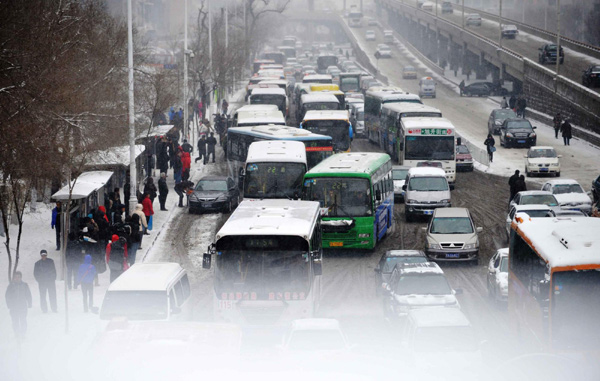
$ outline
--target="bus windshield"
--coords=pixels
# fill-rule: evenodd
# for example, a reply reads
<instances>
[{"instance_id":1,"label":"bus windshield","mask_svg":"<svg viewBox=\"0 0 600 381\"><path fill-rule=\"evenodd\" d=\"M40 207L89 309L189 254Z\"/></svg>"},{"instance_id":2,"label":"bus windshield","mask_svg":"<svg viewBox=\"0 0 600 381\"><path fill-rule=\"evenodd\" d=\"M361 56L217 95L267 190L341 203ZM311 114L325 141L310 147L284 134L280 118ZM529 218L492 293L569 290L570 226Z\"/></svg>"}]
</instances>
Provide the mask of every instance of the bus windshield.
<instances>
[{"instance_id":1,"label":"bus windshield","mask_svg":"<svg viewBox=\"0 0 600 381\"><path fill-rule=\"evenodd\" d=\"M282 95L272 94L256 94L251 96L250 101L251 104L270 104L278 106L279 110L285 113L286 103L286 97Z\"/></svg>"},{"instance_id":2,"label":"bus windshield","mask_svg":"<svg viewBox=\"0 0 600 381\"><path fill-rule=\"evenodd\" d=\"M331 155L333 155L333 148L331 140L322 140L320 141L305 141L306 151L307 165L309 170Z\"/></svg>"},{"instance_id":3,"label":"bus windshield","mask_svg":"<svg viewBox=\"0 0 600 381\"><path fill-rule=\"evenodd\" d=\"M337 151L347 151L350 147L349 126L349 122L344 120L311 120L303 122L302 127L314 133L315 133L332 137L334 150Z\"/></svg>"},{"instance_id":4,"label":"bus windshield","mask_svg":"<svg viewBox=\"0 0 600 381\"><path fill-rule=\"evenodd\" d=\"M356 91L357 93L360 89L359 86L359 82L358 78L354 77L349 77L351 78L343 78L341 79L340 90L344 92L352 91Z\"/></svg>"},{"instance_id":5,"label":"bus windshield","mask_svg":"<svg viewBox=\"0 0 600 381\"><path fill-rule=\"evenodd\" d=\"M321 71L325 72L329 66L336 66L338 62L338 58L334 55L328 55L324 56L320 56L317 58L317 62L318 70Z\"/></svg>"},{"instance_id":6,"label":"bus windshield","mask_svg":"<svg viewBox=\"0 0 600 381\"><path fill-rule=\"evenodd\" d=\"M226 236L218 241L216 245L217 254L216 259L217 266L215 274L215 291L218 298L237 298L240 293L241 298L255 300L274 300L279 295L292 294L298 299L305 299L310 289L310 263L307 259L308 248L308 242L300 237L294 236Z\"/></svg>"},{"instance_id":7,"label":"bus windshield","mask_svg":"<svg viewBox=\"0 0 600 381\"><path fill-rule=\"evenodd\" d=\"M339 102L310 102L308 103L304 103L303 106L305 110L337 110L339 106Z\"/></svg>"},{"instance_id":8,"label":"bus windshield","mask_svg":"<svg viewBox=\"0 0 600 381\"><path fill-rule=\"evenodd\" d=\"M455 155L455 151L454 147L455 143L454 136L406 136L405 159L408 160L454 160Z\"/></svg>"},{"instance_id":9,"label":"bus windshield","mask_svg":"<svg viewBox=\"0 0 600 381\"><path fill-rule=\"evenodd\" d=\"M555 347L563 349L571 348L588 349L596 349L600 340L600 300L600 270L595 270L555 272L552 279L552 285L554 290L552 300L552 337Z\"/></svg>"},{"instance_id":10,"label":"bus windshield","mask_svg":"<svg viewBox=\"0 0 600 381\"><path fill-rule=\"evenodd\" d=\"M322 208L327 208L327 216L332 217L353 217L368 216L372 215L371 194L369 180L360 178L313 178L305 181L303 199L308 200L319 201Z\"/></svg>"},{"instance_id":11,"label":"bus windshield","mask_svg":"<svg viewBox=\"0 0 600 381\"><path fill-rule=\"evenodd\" d=\"M301 193L302 180L306 170L306 166L302 163L282 162L284 163L270 163L248 163L246 167L246 171L244 179L244 198L299 198Z\"/></svg>"}]
</instances>

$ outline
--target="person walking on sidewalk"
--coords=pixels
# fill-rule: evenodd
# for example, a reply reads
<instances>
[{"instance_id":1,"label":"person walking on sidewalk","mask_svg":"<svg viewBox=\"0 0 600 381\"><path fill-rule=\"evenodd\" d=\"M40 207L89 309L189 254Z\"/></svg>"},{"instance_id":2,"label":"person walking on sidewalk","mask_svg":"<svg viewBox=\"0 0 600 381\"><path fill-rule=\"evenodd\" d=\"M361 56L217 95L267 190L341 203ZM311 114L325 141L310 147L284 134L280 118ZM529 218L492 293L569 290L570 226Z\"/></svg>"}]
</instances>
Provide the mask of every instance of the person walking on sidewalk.
<instances>
[{"instance_id":1,"label":"person walking on sidewalk","mask_svg":"<svg viewBox=\"0 0 600 381\"><path fill-rule=\"evenodd\" d=\"M146 217L143 211L143 205L141 204L137 204L134 213L135 214L139 216L140 223L139 227L140 235L140 245L138 249L142 247L143 236L146 232L148 226Z\"/></svg>"},{"instance_id":2,"label":"person walking on sidewalk","mask_svg":"<svg viewBox=\"0 0 600 381\"><path fill-rule=\"evenodd\" d=\"M561 131L565 147L570 145L570 140L572 137L572 127L570 124L568 119L565 119L565 120L561 127Z\"/></svg>"},{"instance_id":3,"label":"person walking on sidewalk","mask_svg":"<svg viewBox=\"0 0 600 381\"><path fill-rule=\"evenodd\" d=\"M198 147L198 156L195 160L195 164L196 162L197 164L198 160L205 160L206 154L206 136L202 135L198 141L197 143Z\"/></svg>"},{"instance_id":4,"label":"person walking on sidewalk","mask_svg":"<svg viewBox=\"0 0 600 381\"><path fill-rule=\"evenodd\" d=\"M553 124L555 133L555 139L558 139L558 135L561 128L562 122L563 122L562 117L560 112L559 112L554 116L553 120Z\"/></svg>"},{"instance_id":5,"label":"person walking on sidewalk","mask_svg":"<svg viewBox=\"0 0 600 381\"><path fill-rule=\"evenodd\" d=\"M463 96L463 92L465 87L465 83L464 79L460 82L459 86L460 94L460 96Z\"/></svg>"},{"instance_id":6,"label":"person walking on sidewalk","mask_svg":"<svg viewBox=\"0 0 600 381\"><path fill-rule=\"evenodd\" d=\"M174 174L174 179L176 183L181 181L182 177L183 165L181 158L182 154L181 152L178 152L176 156L175 156L173 168Z\"/></svg>"},{"instance_id":7,"label":"person walking on sidewalk","mask_svg":"<svg viewBox=\"0 0 600 381\"><path fill-rule=\"evenodd\" d=\"M507 96L503 96L502 100L501 101L501 108L504 109L508 108L508 103L506 97Z\"/></svg>"},{"instance_id":8,"label":"person walking on sidewalk","mask_svg":"<svg viewBox=\"0 0 600 381\"><path fill-rule=\"evenodd\" d=\"M193 146L189 143L188 143L187 139L184 139L182 144L181 147L183 150L183 152L186 152L191 154L193 151Z\"/></svg>"},{"instance_id":9,"label":"person walking on sidewalk","mask_svg":"<svg viewBox=\"0 0 600 381\"><path fill-rule=\"evenodd\" d=\"M56 202L56 207L52 209L52 213L51 228L55 230L56 238L56 251L60 250L61 246L61 230L62 232L61 225L61 213L62 209L60 200Z\"/></svg>"},{"instance_id":10,"label":"person walking on sidewalk","mask_svg":"<svg viewBox=\"0 0 600 381\"><path fill-rule=\"evenodd\" d=\"M486 145L490 163L493 162L493 154L496 150L495 145L495 141L492 135L488 133L488 135L485 141L484 140L484 145Z\"/></svg>"},{"instance_id":11,"label":"person walking on sidewalk","mask_svg":"<svg viewBox=\"0 0 600 381\"><path fill-rule=\"evenodd\" d=\"M144 198L142 202L143 210L144 215L145 215L148 227L147 231L148 230L152 230L152 217L154 213L153 208L152 201L149 194L145 192L144 197ZM149 235L146 230L145 235Z\"/></svg>"},{"instance_id":12,"label":"person walking on sidewalk","mask_svg":"<svg viewBox=\"0 0 600 381\"><path fill-rule=\"evenodd\" d=\"M167 197L169 191L166 180L166 175L165 173L161 173L160 178L158 181L158 185L160 209L162 211L167 211L165 205Z\"/></svg>"},{"instance_id":13,"label":"person walking on sidewalk","mask_svg":"<svg viewBox=\"0 0 600 381\"><path fill-rule=\"evenodd\" d=\"M204 164L206 164L212 153L212 162L215 163L215 146L217 145L217 141L215 137L213 132L211 132L209 137L207 140L207 153L206 158L204 162Z\"/></svg>"},{"instance_id":14,"label":"person walking on sidewalk","mask_svg":"<svg viewBox=\"0 0 600 381\"><path fill-rule=\"evenodd\" d=\"M12 280L8 286L5 295L6 303L11 315L13 331L18 339L24 338L27 328L27 310L32 307L32 296L28 284L22 281L22 274L20 271L16 271L13 276Z\"/></svg>"},{"instance_id":15,"label":"person walking on sidewalk","mask_svg":"<svg viewBox=\"0 0 600 381\"><path fill-rule=\"evenodd\" d=\"M96 269L92 262L92 258L90 254L86 254L84 258L84 263L79 266L78 272L76 278L76 285L81 285L82 295L83 293L83 309L86 314L90 308L93 312L95 308L94 306L93 297L94 281L96 274Z\"/></svg>"},{"instance_id":16,"label":"person walking on sidewalk","mask_svg":"<svg viewBox=\"0 0 600 381\"><path fill-rule=\"evenodd\" d=\"M123 273L128 267L127 263L128 257L127 246L127 242L125 237L120 237L116 234L112 236L111 243L107 244L106 251L106 262L110 270L110 284Z\"/></svg>"},{"instance_id":17,"label":"person walking on sidewalk","mask_svg":"<svg viewBox=\"0 0 600 381\"><path fill-rule=\"evenodd\" d=\"M510 203L514 197L516 193L515 190L516 184L519 178L520 171L517 169L514 174L510 177L508 183L510 191L510 195L509 202Z\"/></svg>"},{"instance_id":18,"label":"person walking on sidewalk","mask_svg":"<svg viewBox=\"0 0 600 381\"><path fill-rule=\"evenodd\" d=\"M38 283L40 296L40 303L42 311L46 313L48 309L47 306L46 294L48 294L51 308L54 313L57 313L56 285L55 287L56 276L56 270L54 262L52 259L48 258L48 254L46 250L40 250L41 259L34 264L34 277Z\"/></svg>"}]
</instances>

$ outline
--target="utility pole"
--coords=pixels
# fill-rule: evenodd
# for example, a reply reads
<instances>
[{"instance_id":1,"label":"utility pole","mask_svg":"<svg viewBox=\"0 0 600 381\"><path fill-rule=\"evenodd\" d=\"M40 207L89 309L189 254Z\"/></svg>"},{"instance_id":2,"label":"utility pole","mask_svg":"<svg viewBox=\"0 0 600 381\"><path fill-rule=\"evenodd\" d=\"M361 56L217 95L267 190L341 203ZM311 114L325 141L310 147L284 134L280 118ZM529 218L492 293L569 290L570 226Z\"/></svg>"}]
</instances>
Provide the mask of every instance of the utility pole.
<instances>
[{"instance_id":1,"label":"utility pole","mask_svg":"<svg viewBox=\"0 0 600 381\"><path fill-rule=\"evenodd\" d=\"M438 16L438 0L436 0L435 7L435 15L437 19ZM437 23L437 20L436 21Z\"/></svg>"},{"instance_id":2,"label":"utility pole","mask_svg":"<svg viewBox=\"0 0 600 381\"><path fill-rule=\"evenodd\" d=\"M558 85L558 80L560 64L560 17L561 13L560 4L560 0L557 0L557 41L556 39L557 50L556 55L557 53L556 60L556 72L555 87L555 91L557 91Z\"/></svg>"},{"instance_id":3,"label":"utility pole","mask_svg":"<svg viewBox=\"0 0 600 381\"><path fill-rule=\"evenodd\" d=\"M226 50L228 47L228 17L228 2L229 1L225 0L225 44Z\"/></svg>"},{"instance_id":4,"label":"utility pole","mask_svg":"<svg viewBox=\"0 0 600 381\"><path fill-rule=\"evenodd\" d=\"M464 0L462 0L462 27L464 30L465 26L465 17L464 4Z\"/></svg>"},{"instance_id":5,"label":"utility pole","mask_svg":"<svg viewBox=\"0 0 600 381\"><path fill-rule=\"evenodd\" d=\"M137 197L137 180L136 171L137 173L135 158L136 160L135 137L135 121L134 98L134 78L133 55L132 8L131 0L127 0L128 26L128 84L129 112L128 122L129 128L130 163L130 190L129 209L130 213L133 213L138 202Z\"/></svg>"},{"instance_id":6,"label":"utility pole","mask_svg":"<svg viewBox=\"0 0 600 381\"><path fill-rule=\"evenodd\" d=\"M189 130L189 122L188 87L188 24L188 0L184 0L185 5L184 8L184 42L183 57L184 61L183 76L183 106L184 110L183 123L183 129L182 133L185 138L189 138L188 134Z\"/></svg>"},{"instance_id":7,"label":"utility pole","mask_svg":"<svg viewBox=\"0 0 600 381\"><path fill-rule=\"evenodd\" d=\"M503 77L503 72L504 66L502 63L501 55L502 47L502 0L499 0L499 43L500 49L498 52L500 63L499 78L501 83L502 83Z\"/></svg>"}]
</instances>

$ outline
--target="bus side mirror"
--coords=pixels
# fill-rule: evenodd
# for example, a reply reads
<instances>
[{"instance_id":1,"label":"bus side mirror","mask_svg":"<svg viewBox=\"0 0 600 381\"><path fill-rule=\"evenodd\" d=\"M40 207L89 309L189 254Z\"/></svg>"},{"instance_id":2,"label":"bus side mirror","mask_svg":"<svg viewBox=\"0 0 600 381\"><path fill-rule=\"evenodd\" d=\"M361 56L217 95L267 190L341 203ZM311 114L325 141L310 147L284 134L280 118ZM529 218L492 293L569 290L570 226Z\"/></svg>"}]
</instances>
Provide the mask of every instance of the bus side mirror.
<instances>
[{"instance_id":1,"label":"bus side mirror","mask_svg":"<svg viewBox=\"0 0 600 381\"><path fill-rule=\"evenodd\" d=\"M204 253L203 255L202 268L205 269L209 269L211 268L212 256L210 253Z\"/></svg>"},{"instance_id":2,"label":"bus side mirror","mask_svg":"<svg viewBox=\"0 0 600 381\"><path fill-rule=\"evenodd\" d=\"M376 199L377 201L381 201L381 192L378 188L376 191Z\"/></svg>"},{"instance_id":3,"label":"bus side mirror","mask_svg":"<svg viewBox=\"0 0 600 381\"><path fill-rule=\"evenodd\" d=\"M449 184L450 190L454 190L455 189L455 185L453 184Z\"/></svg>"},{"instance_id":4,"label":"bus side mirror","mask_svg":"<svg viewBox=\"0 0 600 381\"><path fill-rule=\"evenodd\" d=\"M322 275L322 256L320 251L319 250L315 250L311 252L311 255L313 259L313 272L315 276L319 276Z\"/></svg>"},{"instance_id":5,"label":"bus side mirror","mask_svg":"<svg viewBox=\"0 0 600 381\"><path fill-rule=\"evenodd\" d=\"M456 144L459 145L461 145L462 141L461 137L458 137L457 140Z\"/></svg>"}]
</instances>

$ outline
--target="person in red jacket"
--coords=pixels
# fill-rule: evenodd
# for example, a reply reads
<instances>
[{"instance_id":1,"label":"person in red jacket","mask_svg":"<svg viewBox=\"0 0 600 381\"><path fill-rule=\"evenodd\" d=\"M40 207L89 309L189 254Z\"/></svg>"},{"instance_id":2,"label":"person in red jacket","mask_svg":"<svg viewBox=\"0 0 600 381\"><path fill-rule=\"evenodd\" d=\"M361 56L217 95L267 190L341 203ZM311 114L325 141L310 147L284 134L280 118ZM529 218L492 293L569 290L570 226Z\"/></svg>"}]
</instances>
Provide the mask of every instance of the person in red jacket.
<instances>
[{"instance_id":1,"label":"person in red jacket","mask_svg":"<svg viewBox=\"0 0 600 381\"><path fill-rule=\"evenodd\" d=\"M142 203L143 208L143 212L146 218L148 225L148 230L152 230L152 220L151 218L154 213L152 204L152 200L150 199L150 195L147 193L145 193L144 196ZM149 235L146 230L143 234Z\"/></svg>"},{"instance_id":2,"label":"person in red jacket","mask_svg":"<svg viewBox=\"0 0 600 381\"><path fill-rule=\"evenodd\" d=\"M183 151L182 154L181 158L182 162L182 181L186 181L190 178L191 159L190 153L188 152Z\"/></svg>"}]
</instances>

